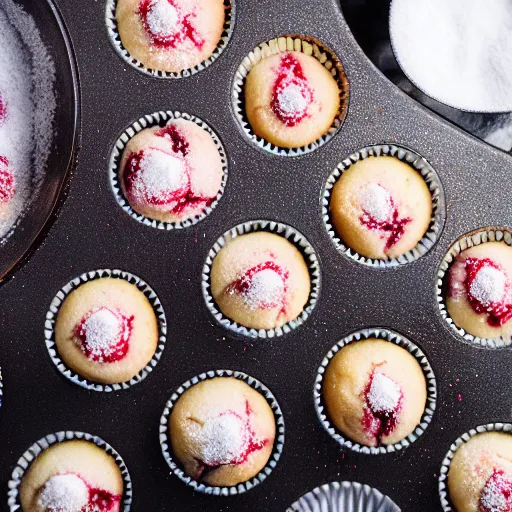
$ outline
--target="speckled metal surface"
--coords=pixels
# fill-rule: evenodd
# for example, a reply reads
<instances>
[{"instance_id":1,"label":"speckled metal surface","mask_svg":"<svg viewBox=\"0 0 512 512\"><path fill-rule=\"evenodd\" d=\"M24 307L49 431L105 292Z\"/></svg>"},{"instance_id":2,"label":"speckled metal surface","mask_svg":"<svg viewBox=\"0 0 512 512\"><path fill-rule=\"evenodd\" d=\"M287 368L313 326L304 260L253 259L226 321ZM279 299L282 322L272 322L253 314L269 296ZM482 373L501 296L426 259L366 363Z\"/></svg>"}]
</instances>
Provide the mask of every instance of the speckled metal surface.
<instances>
[{"instance_id":1,"label":"speckled metal surface","mask_svg":"<svg viewBox=\"0 0 512 512\"><path fill-rule=\"evenodd\" d=\"M33 442L49 432L66 429L87 431L102 437L119 451L131 472L134 488L134 511L212 510L223 511L282 511L302 495L321 484L340 479L366 483L390 496L404 511L440 511L436 476L447 449L460 434L479 424L511 420L509 370L512 363L512 352L476 349L455 339L437 313L434 289L435 271L446 250L459 235L482 226L511 223L510 178L512 159L439 120L389 83L369 62L353 40L335 0L258 0L239 0L234 37L223 54L210 68L186 80L165 81L149 78L128 67L115 53L106 35L103 1L58 0L74 41L81 73L83 96L83 150L69 196L49 236L27 264L0 289L1 362L4 379L4 405L0 414L0 479L4 486L17 459ZM287 430L284 454L273 474L257 489L239 497L215 498L194 494L170 472L159 450L158 421L167 399L179 384L203 371L218 368L242 370L262 381L274 393L284 413ZM438 378L439 400L433 423L422 437L402 453L372 457L342 452L317 421L313 404L313 385L317 366L331 346L350 331L374 325L386 326L404 334L424 350ZM444 185L448 207L445 229L434 249L414 264L381 273L343 258L334 248L321 221L319 197L324 180L340 160L359 147L382 142L402 143L424 155L435 167ZM158 367L143 383L127 391L110 394L87 392L63 379L54 369L44 344L43 327L46 310L59 287L86 270L110 267L132 271L150 284L162 300L170 326L167 345ZM209 249L218 236L237 223L254 218L269 218L291 224L307 237L319 254L324 281L320 299L310 319L297 331L280 339L251 342L235 338L212 320L201 295L201 269ZM252 146L239 130L230 107L231 81L242 58L260 42L289 32L310 34L324 41L343 60L351 85L351 102L344 126L332 141L310 155L293 159L272 156ZM137 223L118 206L109 187L107 170L111 148L119 133L137 117L162 109L191 112L208 122L219 135L227 151L230 168L225 195L209 217L191 228L167 233Z\"/></svg>"}]
</instances>

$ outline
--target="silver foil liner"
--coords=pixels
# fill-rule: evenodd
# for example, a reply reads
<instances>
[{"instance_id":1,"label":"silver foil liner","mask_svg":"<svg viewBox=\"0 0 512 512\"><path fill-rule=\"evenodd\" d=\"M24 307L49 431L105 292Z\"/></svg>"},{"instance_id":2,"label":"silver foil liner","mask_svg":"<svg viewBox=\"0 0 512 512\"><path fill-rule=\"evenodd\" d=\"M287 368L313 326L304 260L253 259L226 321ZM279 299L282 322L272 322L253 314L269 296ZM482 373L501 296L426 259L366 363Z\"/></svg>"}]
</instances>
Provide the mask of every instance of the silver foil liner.
<instances>
[{"instance_id":1,"label":"silver foil liner","mask_svg":"<svg viewBox=\"0 0 512 512\"><path fill-rule=\"evenodd\" d=\"M458 339L478 347L492 349L506 347L512 345L512 338L505 339L501 336L497 338L482 338L472 335L461 327L457 326L448 313L445 301L445 294L447 287L447 281L449 277L449 269L460 253L469 248L489 242L503 242L512 247L512 229L507 227L490 227L480 229L467 234L458 239L450 248L438 268L436 276L436 297L439 313L448 326L451 331Z\"/></svg>"},{"instance_id":2,"label":"silver foil liner","mask_svg":"<svg viewBox=\"0 0 512 512\"><path fill-rule=\"evenodd\" d=\"M440 179L436 172L426 159L414 151L403 146L388 144L365 147L351 154L338 164L327 180L321 192L321 209L323 222L329 236L340 254L358 263L377 269L387 269L396 267L416 261L425 254L435 245L444 227L446 212L445 197ZM346 245L335 229L333 225L329 209L330 205L332 190L341 175L357 162L366 158L379 156L390 156L406 163L423 177L428 187L432 197L432 217L427 232L414 248L399 257L386 260L368 258L361 255Z\"/></svg>"},{"instance_id":3,"label":"silver foil liner","mask_svg":"<svg viewBox=\"0 0 512 512\"><path fill-rule=\"evenodd\" d=\"M112 150L109 162L109 182L115 198L120 207L133 218L144 225L163 230L169 230L186 228L195 225L209 215L216 206L224 193L228 175L228 165L226 153L223 145L216 133L207 123L195 116L186 113L167 111L159 111L142 117L130 125L118 138ZM211 137L218 151L221 158L223 177L222 175L221 187L216 197L210 206L206 207L203 213L192 218L177 222L165 222L149 218L134 211L125 196L122 189L119 176L120 171L119 167L124 149L128 143L133 137L144 129L159 126L164 127L177 118L193 122L208 133Z\"/></svg>"},{"instance_id":4,"label":"silver foil liner","mask_svg":"<svg viewBox=\"0 0 512 512\"><path fill-rule=\"evenodd\" d=\"M153 371L160 359L165 346L167 333L167 324L164 309L158 297L152 288L140 278L128 272L119 270L101 269L82 274L66 284L57 294L52 301L45 320L45 343L51 359L59 372L70 381L85 389L103 392L109 392L127 389L143 380ZM156 351L148 365L135 376L127 382L112 384L102 384L90 381L82 377L65 365L58 353L55 341L55 324L59 310L64 301L71 292L86 282L106 277L111 278L123 279L134 285L144 294L151 304L157 318L159 338Z\"/></svg>"},{"instance_id":5,"label":"silver foil liner","mask_svg":"<svg viewBox=\"0 0 512 512\"><path fill-rule=\"evenodd\" d=\"M170 72L148 68L140 61L132 57L122 44L118 29L116 14L117 0L107 0L106 6L105 17L106 25L109 38L117 54L128 64L135 69L145 74L156 78L169 79L176 79L188 77L194 75L210 66L222 53L226 48L232 36L235 24L236 14L236 5L235 0L224 0L226 16L222 34L219 42L215 50L211 56L204 61L191 68L185 69L179 72Z\"/></svg>"},{"instance_id":6,"label":"silver foil liner","mask_svg":"<svg viewBox=\"0 0 512 512\"><path fill-rule=\"evenodd\" d=\"M8 506L10 512L21 511L21 504L19 498L19 489L23 478L30 466L41 453L48 448L58 443L74 440L83 440L93 443L103 450L114 459L120 470L123 480L123 495L120 509L124 512L129 512L131 508L133 492L131 478L128 470L122 458L116 450L109 444L99 437L86 433L74 431L61 431L56 433L47 435L36 442L19 458L8 483Z\"/></svg>"},{"instance_id":7,"label":"silver foil liner","mask_svg":"<svg viewBox=\"0 0 512 512\"><path fill-rule=\"evenodd\" d=\"M218 323L227 329L237 334L253 338L260 338L264 339L278 337L291 332L304 323L309 317L316 305L319 296L321 285L321 275L318 257L312 246L302 234L290 226L282 223L266 220L256 220L239 224L223 234L214 244L208 255L202 271L202 291L207 307ZM236 323L224 315L217 306L210 290L211 265L216 256L225 245L238 236L259 231L263 231L276 234L285 238L300 250L308 267L311 281L311 287L309 299L299 316L280 327L269 329L252 329Z\"/></svg>"},{"instance_id":8,"label":"silver foil liner","mask_svg":"<svg viewBox=\"0 0 512 512\"><path fill-rule=\"evenodd\" d=\"M447 478L451 462L458 448L475 436L481 433L488 432L500 432L507 433L512 435L512 424L508 423L491 423L489 424L479 426L465 433L456 440L451 446L442 462L439 478L438 487L442 508L444 512L457 512L451 503L447 487Z\"/></svg>"},{"instance_id":9,"label":"silver foil liner","mask_svg":"<svg viewBox=\"0 0 512 512\"><path fill-rule=\"evenodd\" d=\"M376 489L370 487L356 482L333 482L316 488L302 497L288 508L286 512L396 512L401 512L401 509L389 498Z\"/></svg>"},{"instance_id":10,"label":"silver foil liner","mask_svg":"<svg viewBox=\"0 0 512 512\"><path fill-rule=\"evenodd\" d=\"M236 72L232 88L232 106L237 120L242 131L253 144L269 153L282 156L298 156L310 153L330 141L340 129L345 119L348 110L349 98L349 84L342 64L338 57L320 41L308 36L290 34L261 43L243 60ZM326 134L309 145L291 149L276 146L255 134L252 129L245 114L245 104L244 91L246 78L253 67L265 58L286 51L297 51L316 58L323 66L327 68L336 80L340 91L340 111Z\"/></svg>"},{"instance_id":11,"label":"silver foil liner","mask_svg":"<svg viewBox=\"0 0 512 512\"><path fill-rule=\"evenodd\" d=\"M335 344L323 359L316 375L313 395L316 412L319 420L327 432L341 447L358 453L376 455L396 452L408 447L422 435L432 421L437 401L437 388L436 379L432 368L423 351L415 344L395 331L379 327L360 330L352 333ZM412 433L400 441L394 444L371 447L361 445L350 440L331 423L324 403L322 390L324 374L333 357L345 346L369 338L374 338L390 342L408 351L418 362L425 376L427 388L427 397L425 410L419 423Z\"/></svg>"},{"instance_id":12,"label":"silver foil liner","mask_svg":"<svg viewBox=\"0 0 512 512\"><path fill-rule=\"evenodd\" d=\"M163 456L173 473L188 486L198 492L214 496L230 496L245 493L263 482L271 473L276 466L283 452L285 431L284 418L280 406L271 391L263 384L254 378L242 372L227 370L212 370L194 377L183 384L175 391L167 402L160 420L159 431L159 438ZM261 394L266 399L274 414L276 425L276 434L272 453L266 465L256 476L245 482L229 487L216 487L207 485L197 481L185 474L179 462L173 459L171 444L169 436L169 419L173 408L180 396L197 383L218 377L232 377L243 381Z\"/></svg>"}]
</instances>

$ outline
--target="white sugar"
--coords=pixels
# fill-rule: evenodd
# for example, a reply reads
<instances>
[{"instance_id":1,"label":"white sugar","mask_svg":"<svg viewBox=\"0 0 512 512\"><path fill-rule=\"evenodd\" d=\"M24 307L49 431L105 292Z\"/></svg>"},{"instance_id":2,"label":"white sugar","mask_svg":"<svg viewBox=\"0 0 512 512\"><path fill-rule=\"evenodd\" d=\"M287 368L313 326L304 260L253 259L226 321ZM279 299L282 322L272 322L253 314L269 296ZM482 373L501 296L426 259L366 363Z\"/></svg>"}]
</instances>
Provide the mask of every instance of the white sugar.
<instances>
[{"instance_id":1,"label":"white sugar","mask_svg":"<svg viewBox=\"0 0 512 512\"><path fill-rule=\"evenodd\" d=\"M505 512L509 510L508 505L508 501L499 486L496 477L492 476L487 482L482 491L480 499L480 502L484 512Z\"/></svg>"},{"instance_id":2,"label":"white sugar","mask_svg":"<svg viewBox=\"0 0 512 512\"><path fill-rule=\"evenodd\" d=\"M85 343L88 350L92 355L99 357L106 355L110 355L114 352L123 332L123 326L117 316L113 312L106 308L102 308L92 313L85 321L81 327L85 335Z\"/></svg>"},{"instance_id":3,"label":"white sugar","mask_svg":"<svg viewBox=\"0 0 512 512\"><path fill-rule=\"evenodd\" d=\"M300 115L305 111L308 105L308 99L304 96L300 86L292 83L288 85L278 92L278 102L280 111L284 114L289 115Z\"/></svg>"},{"instance_id":4,"label":"white sugar","mask_svg":"<svg viewBox=\"0 0 512 512\"><path fill-rule=\"evenodd\" d=\"M373 376L369 391L367 396L370 407L373 411L377 411L390 412L395 410L399 403L401 395L401 390L399 385L391 379L385 375L377 372Z\"/></svg>"},{"instance_id":5,"label":"white sugar","mask_svg":"<svg viewBox=\"0 0 512 512\"><path fill-rule=\"evenodd\" d=\"M382 186L376 183L370 183L361 189L358 199L362 210L373 220L380 222L384 222L391 219L393 212L393 206L391 197L388 191Z\"/></svg>"},{"instance_id":6,"label":"white sugar","mask_svg":"<svg viewBox=\"0 0 512 512\"><path fill-rule=\"evenodd\" d=\"M172 35L178 30L179 17L176 8L167 0L155 0L152 5L147 15L147 22L152 33L156 35Z\"/></svg>"},{"instance_id":7,"label":"white sugar","mask_svg":"<svg viewBox=\"0 0 512 512\"><path fill-rule=\"evenodd\" d=\"M54 512L81 512L87 507L89 500L89 492L84 480L73 474L65 474L51 477L46 483L43 488L39 498L39 506L44 510L50 510Z\"/></svg>"},{"instance_id":8,"label":"white sugar","mask_svg":"<svg viewBox=\"0 0 512 512\"><path fill-rule=\"evenodd\" d=\"M285 284L279 273L272 269L264 269L255 273L250 280L249 286L244 293L244 300L251 308L268 307L272 307L277 304L281 303L284 297L285 288Z\"/></svg>"},{"instance_id":9,"label":"white sugar","mask_svg":"<svg viewBox=\"0 0 512 512\"><path fill-rule=\"evenodd\" d=\"M512 2L508 0L494 0L487 2L480 0L393 0L390 12L390 33L393 47L402 68L412 81L429 96L456 108L486 112L512 111L512 36Z\"/></svg>"},{"instance_id":10,"label":"white sugar","mask_svg":"<svg viewBox=\"0 0 512 512\"><path fill-rule=\"evenodd\" d=\"M238 459L244 450L246 428L241 418L233 414L229 413L207 420L204 424L200 432L199 438L200 452L200 459L207 465L215 466L216 465L233 463Z\"/></svg>"},{"instance_id":11,"label":"white sugar","mask_svg":"<svg viewBox=\"0 0 512 512\"><path fill-rule=\"evenodd\" d=\"M477 273L470 286L470 294L479 302L484 306L488 306L492 303L501 301L505 293L506 279L506 275L500 270L496 268L488 266L483 266Z\"/></svg>"}]
</instances>

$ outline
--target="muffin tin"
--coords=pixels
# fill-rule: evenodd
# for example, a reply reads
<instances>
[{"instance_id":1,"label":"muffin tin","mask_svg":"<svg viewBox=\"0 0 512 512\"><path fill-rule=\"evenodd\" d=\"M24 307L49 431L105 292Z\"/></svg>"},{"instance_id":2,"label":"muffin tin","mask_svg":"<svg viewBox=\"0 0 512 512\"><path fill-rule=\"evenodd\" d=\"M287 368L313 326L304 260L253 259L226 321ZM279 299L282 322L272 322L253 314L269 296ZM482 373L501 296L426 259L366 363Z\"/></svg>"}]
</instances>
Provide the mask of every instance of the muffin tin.
<instances>
[{"instance_id":1,"label":"muffin tin","mask_svg":"<svg viewBox=\"0 0 512 512\"><path fill-rule=\"evenodd\" d=\"M18 458L31 444L49 432L68 430L92 432L117 448L133 477L133 510L194 510L281 511L319 485L340 480L359 482L377 489L404 511L441 511L437 480L445 452L460 435L481 424L510 421L509 380L512 351L479 349L461 341L439 315L435 289L437 268L450 247L460 236L481 227L506 226L512 217L509 195L512 158L453 128L403 94L372 66L352 37L336 0L314 1L236 0L236 24L229 44L211 66L190 77L170 81L147 76L122 61L111 46L105 22L105 2L58 1L75 46L80 71L83 106L83 147L69 196L44 244L0 291L4 402L0 414L0 479L5 488ZM282 409L287 433L280 462L259 488L236 496L214 497L194 492L171 473L160 451L158 423L167 399L180 384L213 368L229 368L249 374L267 385ZM437 409L427 430L407 450L374 456L342 451L319 424L314 408L313 389L317 368L333 343L354 331L379 325L399 332L420 347L433 367L438 389ZM333 245L322 220L320 194L330 173L343 160L362 147L385 143L403 145L424 156L437 172L445 193L447 211L444 229L430 251L409 265L381 271L344 258ZM97 268L120 268L141 277L160 297L168 322L167 343L157 367L143 382L127 390L102 393L82 390L59 374L48 355L44 337L45 315L56 293L74 277ZM265 153L251 143L240 128L231 104L233 81L243 59L260 43L290 33L307 35L322 41L341 59L350 84L350 103L344 125L330 141L310 154L291 158ZM202 269L214 242L231 227L254 219L267 219L290 225L304 235L318 255L323 283L315 309L300 328L275 339L252 339L232 333L216 322L205 304L201 291ZM223 197L209 216L194 226L172 231L154 229L134 220L118 205L110 186L108 172L111 151L121 131L143 115L166 110L186 112L205 121L218 135L227 153L229 176Z\"/></svg>"}]
</instances>

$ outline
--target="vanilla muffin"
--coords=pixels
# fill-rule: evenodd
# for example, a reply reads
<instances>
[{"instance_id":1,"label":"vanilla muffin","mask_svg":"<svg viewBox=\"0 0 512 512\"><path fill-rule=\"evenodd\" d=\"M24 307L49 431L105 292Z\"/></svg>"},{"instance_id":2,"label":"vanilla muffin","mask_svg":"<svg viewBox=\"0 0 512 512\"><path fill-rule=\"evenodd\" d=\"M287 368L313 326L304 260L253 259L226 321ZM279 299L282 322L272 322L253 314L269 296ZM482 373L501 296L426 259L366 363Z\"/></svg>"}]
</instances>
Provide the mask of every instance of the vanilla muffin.
<instances>
[{"instance_id":1,"label":"vanilla muffin","mask_svg":"<svg viewBox=\"0 0 512 512\"><path fill-rule=\"evenodd\" d=\"M366 446L390 445L399 442L413 432L420 421L425 409L427 394L426 381L422 370L416 359L406 350L390 342L371 338L366 340L354 342L345 346L332 358L325 372L322 389L324 402L331 422L350 440Z\"/></svg>"},{"instance_id":2,"label":"vanilla muffin","mask_svg":"<svg viewBox=\"0 0 512 512\"><path fill-rule=\"evenodd\" d=\"M178 72L194 67L209 58L214 52L220 41L225 21L225 8L223 0L118 0L116 11L117 25L122 44L132 57L140 61L146 68L169 72Z\"/></svg>"},{"instance_id":3,"label":"vanilla muffin","mask_svg":"<svg viewBox=\"0 0 512 512\"><path fill-rule=\"evenodd\" d=\"M432 215L432 197L426 183L418 171L395 157L385 156L364 158L350 166L340 177L333 187L329 210L335 230L345 244L361 255L369 258L385 260L399 257L415 247L428 230Z\"/></svg>"},{"instance_id":4,"label":"vanilla muffin","mask_svg":"<svg viewBox=\"0 0 512 512\"><path fill-rule=\"evenodd\" d=\"M220 250L213 262L211 270L211 293L222 313L239 324L248 328L261 329L277 328L294 319L301 313L308 300L310 291L310 278L307 266L300 251L285 238L268 232L254 232L236 237Z\"/></svg>"},{"instance_id":5,"label":"vanilla muffin","mask_svg":"<svg viewBox=\"0 0 512 512\"><path fill-rule=\"evenodd\" d=\"M150 362L156 350L158 341L158 325L154 311L149 301L137 287L123 279L109 278L101 278L86 282L71 292L67 297L58 311L55 328L55 340L58 353L65 364L86 379L105 384L121 383L129 380L136 375Z\"/></svg>"},{"instance_id":6,"label":"vanilla muffin","mask_svg":"<svg viewBox=\"0 0 512 512\"><path fill-rule=\"evenodd\" d=\"M222 186L223 166L220 154L210 134L192 121L179 119L171 121L165 128L155 127L144 129L132 138L125 147L119 166L119 176L123 192L134 211L149 218L166 222L180 222L203 214L206 208L214 202Z\"/></svg>"},{"instance_id":7,"label":"vanilla muffin","mask_svg":"<svg viewBox=\"0 0 512 512\"><path fill-rule=\"evenodd\" d=\"M272 454L276 428L274 416L272 410L264 397L244 382L232 377L219 377L199 382L189 389L181 396L173 407L169 422L172 451L183 466L186 474L211 486L231 486L247 481L259 473L264 467Z\"/></svg>"},{"instance_id":8,"label":"vanilla muffin","mask_svg":"<svg viewBox=\"0 0 512 512\"><path fill-rule=\"evenodd\" d=\"M448 296L446 298L447 311L457 326L463 328L469 333L475 336L492 339L502 337L506 339L512 338L512 248L503 242L488 242L470 248L460 253L449 270Z\"/></svg>"},{"instance_id":9,"label":"vanilla muffin","mask_svg":"<svg viewBox=\"0 0 512 512\"><path fill-rule=\"evenodd\" d=\"M473 437L457 449L451 462L448 474L448 487L450 498L457 512L508 512L512 510L512 436L508 434L495 432L484 432Z\"/></svg>"},{"instance_id":10,"label":"vanilla muffin","mask_svg":"<svg viewBox=\"0 0 512 512\"><path fill-rule=\"evenodd\" d=\"M55 444L43 451L31 465L21 482L20 491L21 508L25 512L82 512L86 511L120 512L123 490L123 480L121 472L113 458L93 443L81 440L74 440Z\"/></svg>"},{"instance_id":11,"label":"vanilla muffin","mask_svg":"<svg viewBox=\"0 0 512 512\"><path fill-rule=\"evenodd\" d=\"M246 79L245 88L245 111L250 124L256 135L277 146L288 148L296 148L310 144L327 133L340 109L340 93L337 82L332 75L316 58L297 51L290 51L277 54L263 59L251 69Z\"/></svg>"}]
</instances>

